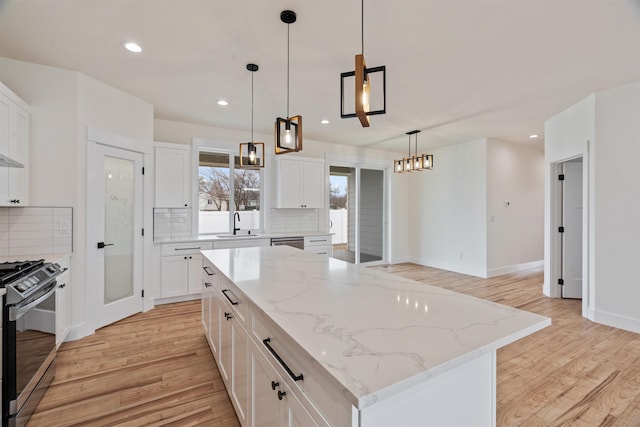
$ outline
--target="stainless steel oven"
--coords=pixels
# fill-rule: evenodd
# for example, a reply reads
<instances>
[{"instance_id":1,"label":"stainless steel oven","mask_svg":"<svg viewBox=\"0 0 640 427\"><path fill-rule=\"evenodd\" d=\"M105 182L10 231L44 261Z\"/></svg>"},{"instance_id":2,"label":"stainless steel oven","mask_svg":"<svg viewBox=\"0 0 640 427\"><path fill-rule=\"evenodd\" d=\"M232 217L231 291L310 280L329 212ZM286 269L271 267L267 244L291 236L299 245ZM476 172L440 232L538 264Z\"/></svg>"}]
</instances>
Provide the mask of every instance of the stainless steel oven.
<instances>
[{"instance_id":1,"label":"stainless steel oven","mask_svg":"<svg viewBox=\"0 0 640 427\"><path fill-rule=\"evenodd\" d=\"M3 304L2 353L2 398L3 426L24 426L35 409L55 374L55 357L56 351L55 294L57 286L56 277L64 271L58 264L46 263L42 260L0 264L0 284L6 288Z\"/></svg>"}]
</instances>

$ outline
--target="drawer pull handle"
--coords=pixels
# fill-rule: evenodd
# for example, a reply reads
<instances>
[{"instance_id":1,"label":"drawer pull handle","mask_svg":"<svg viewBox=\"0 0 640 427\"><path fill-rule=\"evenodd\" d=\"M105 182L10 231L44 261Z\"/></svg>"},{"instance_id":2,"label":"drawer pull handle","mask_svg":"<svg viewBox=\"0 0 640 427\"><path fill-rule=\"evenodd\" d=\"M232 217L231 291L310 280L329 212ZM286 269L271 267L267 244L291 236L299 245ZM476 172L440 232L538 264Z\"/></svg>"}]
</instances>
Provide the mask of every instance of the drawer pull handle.
<instances>
[{"instance_id":1,"label":"drawer pull handle","mask_svg":"<svg viewBox=\"0 0 640 427\"><path fill-rule=\"evenodd\" d=\"M286 392L280 391L278 391L278 399L281 400L282 400L285 395L286 397Z\"/></svg>"},{"instance_id":2,"label":"drawer pull handle","mask_svg":"<svg viewBox=\"0 0 640 427\"><path fill-rule=\"evenodd\" d=\"M201 247L189 247L187 248L174 248L175 251L179 251L192 250L201 250Z\"/></svg>"},{"instance_id":3,"label":"drawer pull handle","mask_svg":"<svg viewBox=\"0 0 640 427\"><path fill-rule=\"evenodd\" d=\"M208 274L206 275L212 276L216 274L207 266L203 266L203 270Z\"/></svg>"},{"instance_id":4,"label":"drawer pull handle","mask_svg":"<svg viewBox=\"0 0 640 427\"><path fill-rule=\"evenodd\" d=\"M222 292L229 302L233 305L238 305L238 302L236 301L234 301L226 294L231 290L227 289L223 289Z\"/></svg>"},{"instance_id":5,"label":"drawer pull handle","mask_svg":"<svg viewBox=\"0 0 640 427\"><path fill-rule=\"evenodd\" d=\"M287 365L270 345L270 338L263 339L263 343L267 348L270 352L283 367L291 377L294 381L298 381L303 380L303 374L295 375ZM283 400L280 398L279 396L280 400Z\"/></svg>"},{"instance_id":6,"label":"drawer pull handle","mask_svg":"<svg viewBox=\"0 0 640 427\"><path fill-rule=\"evenodd\" d=\"M212 286L212 284L207 282L204 283L204 284L206 288L208 288Z\"/></svg>"},{"instance_id":7,"label":"drawer pull handle","mask_svg":"<svg viewBox=\"0 0 640 427\"><path fill-rule=\"evenodd\" d=\"M272 390L276 391L274 390L280 385L279 382L272 381L271 384Z\"/></svg>"},{"instance_id":8,"label":"drawer pull handle","mask_svg":"<svg viewBox=\"0 0 640 427\"><path fill-rule=\"evenodd\" d=\"M327 240L325 239L321 239L317 240L310 240L310 242L327 242Z\"/></svg>"}]
</instances>

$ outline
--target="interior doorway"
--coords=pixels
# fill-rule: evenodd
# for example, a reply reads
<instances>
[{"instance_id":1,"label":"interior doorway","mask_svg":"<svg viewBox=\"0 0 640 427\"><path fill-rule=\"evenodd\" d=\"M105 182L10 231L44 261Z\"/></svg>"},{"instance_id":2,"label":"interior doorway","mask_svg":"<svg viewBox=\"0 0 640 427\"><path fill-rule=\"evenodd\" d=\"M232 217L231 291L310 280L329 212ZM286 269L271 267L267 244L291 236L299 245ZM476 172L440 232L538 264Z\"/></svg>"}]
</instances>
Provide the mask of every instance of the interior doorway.
<instances>
[{"instance_id":1,"label":"interior doorway","mask_svg":"<svg viewBox=\"0 0 640 427\"><path fill-rule=\"evenodd\" d=\"M381 263L385 261L386 210L385 173L384 168L373 168L357 166L346 166L330 165L329 203L329 223L330 231L333 235L333 257L348 262L358 264L367 264Z\"/></svg>"},{"instance_id":2,"label":"interior doorway","mask_svg":"<svg viewBox=\"0 0 640 427\"><path fill-rule=\"evenodd\" d=\"M582 299L583 291L583 171L583 157L560 163L561 174L559 175L560 187L560 215L561 221L558 231L560 238L560 270L561 298Z\"/></svg>"}]
</instances>

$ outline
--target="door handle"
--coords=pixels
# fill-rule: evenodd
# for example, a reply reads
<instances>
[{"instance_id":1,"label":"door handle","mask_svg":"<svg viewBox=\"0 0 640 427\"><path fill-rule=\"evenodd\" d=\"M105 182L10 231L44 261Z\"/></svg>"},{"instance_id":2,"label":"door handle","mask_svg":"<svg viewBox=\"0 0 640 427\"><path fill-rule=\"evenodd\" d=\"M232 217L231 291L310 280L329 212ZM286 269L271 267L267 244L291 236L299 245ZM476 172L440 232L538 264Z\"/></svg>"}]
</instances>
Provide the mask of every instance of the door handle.
<instances>
[{"instance_id":1,"label":"door handle","mask_svg":"<svg viewBox=\"0 0 640 427\"><path fill-rule=\"evenodd\" d=\"M115 244L107 244L109 243L105 244L104 242L98 242L97 244L97 248L100 249L102 249L107 246L112 246Z\"/></svg>"}]
</instances>

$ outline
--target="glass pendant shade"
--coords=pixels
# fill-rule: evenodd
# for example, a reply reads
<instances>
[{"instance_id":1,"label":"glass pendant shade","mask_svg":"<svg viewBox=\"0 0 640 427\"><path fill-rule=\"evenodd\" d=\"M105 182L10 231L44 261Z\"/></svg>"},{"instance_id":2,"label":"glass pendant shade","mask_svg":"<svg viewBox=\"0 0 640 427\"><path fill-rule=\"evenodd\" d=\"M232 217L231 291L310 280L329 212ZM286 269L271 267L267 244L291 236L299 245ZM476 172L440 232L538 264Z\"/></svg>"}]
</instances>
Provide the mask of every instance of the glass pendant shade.
<instances>
[{"instance_id":1,"label":"glass pendant shade","mask_svg":"<svg viewBox=\"0 0 640 427\"><path fill-rule=\"evenodd\" d=\"M240 168L264 168L264 148L265 144L261 142L249 142L245 143L240 143Z\"/></svg>"},{"instance_id":2,"label":"glass pendant shade","mask_svg":"<svg viewBox=\"0 0 640 427\"><path fill-rule=\"evenodd\" d=\"M295 116L285 119L278 117L275 123L275 133L276 137L275 154L283 154L293 152L297 152L302 150L302 116Z\"/></svg>"},{"instance_id":3,"label":"glass pendant shade","mask_svg":"<svg viewBox=\"0 0 640 427\"><path fill-rule=\"evenodd\" d=\"M433 155L425 154L423 154L421 158L422 158L422 169L432 170L433 168Z\"/></svg>"},{"instance_id":4,"label":"glass pendant shade","mask_svg":"<svg viewBox=\"0 0 640 427\"><path fill-rule=\"evenodd\" d=\"M404 170L403 160L394 160L394 172L397 173L402 173Z\"/></svg>"}]
</instances>

